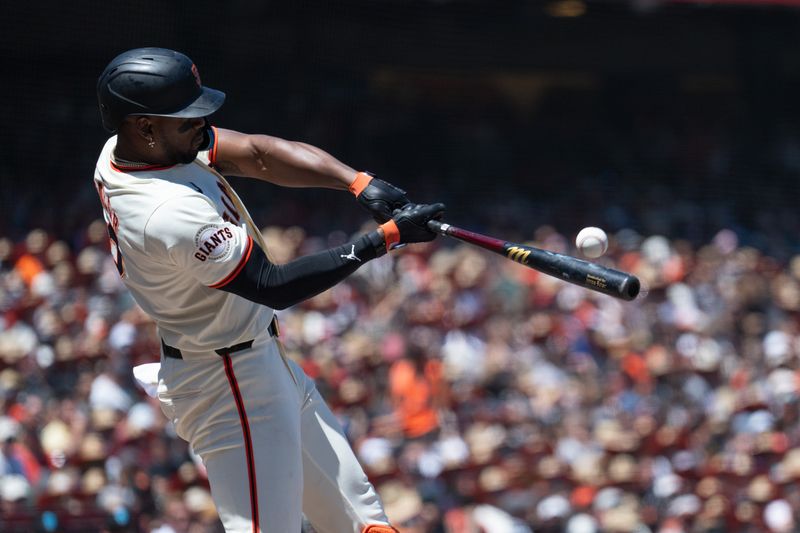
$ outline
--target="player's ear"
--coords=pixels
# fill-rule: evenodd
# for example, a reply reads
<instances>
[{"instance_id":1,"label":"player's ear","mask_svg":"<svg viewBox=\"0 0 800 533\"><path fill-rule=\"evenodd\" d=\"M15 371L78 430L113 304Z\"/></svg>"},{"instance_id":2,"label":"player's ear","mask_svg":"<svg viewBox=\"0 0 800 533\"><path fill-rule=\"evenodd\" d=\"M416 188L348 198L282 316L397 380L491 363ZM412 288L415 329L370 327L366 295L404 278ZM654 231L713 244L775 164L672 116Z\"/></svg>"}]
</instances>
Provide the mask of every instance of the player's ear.
<instances>
[{"instance_id":1,"label":"player's ear","mask_svg":"<svg viewBox=\"0 0 800 533\"><path fill-rule=\"evenodd\" d=\"M153 135L153 123L150 117L141 115L133 117L135 120L135 129L138 135L145 139L151 139Z\"/></svg>"}]
</instances>

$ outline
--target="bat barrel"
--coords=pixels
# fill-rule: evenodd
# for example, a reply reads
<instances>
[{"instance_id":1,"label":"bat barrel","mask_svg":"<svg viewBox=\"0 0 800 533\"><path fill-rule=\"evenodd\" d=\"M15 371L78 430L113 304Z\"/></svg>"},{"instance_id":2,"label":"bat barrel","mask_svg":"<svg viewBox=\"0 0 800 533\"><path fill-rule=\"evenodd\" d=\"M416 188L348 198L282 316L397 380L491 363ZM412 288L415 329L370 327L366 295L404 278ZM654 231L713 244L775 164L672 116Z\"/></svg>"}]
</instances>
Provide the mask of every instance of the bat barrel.
<instances>
[{"instance_id":1,"label":"bat barrel","mask_svg":"<svg viewBox=\"0 0 800 533\"><path fill-rule=\"evenodd\" d=\"M550 275L571 283L618 298L628 301L635 299L640 290L640 282L634 275L569 256L524 246L525 251L530 250L531 254L526 259L529 266Z\"/></svg>"},{"instance_id":2,"label":"bat barrel","mask_svg":"<svg viewBox=\"0 0 800 533\"><path fill-rule=\"evenodd\" d=\"M641 287L639 279L633 275L625 274L626 278L619 286L619 297L627 301L634 300L639 294Z\"/></svg>"}]
</instances>

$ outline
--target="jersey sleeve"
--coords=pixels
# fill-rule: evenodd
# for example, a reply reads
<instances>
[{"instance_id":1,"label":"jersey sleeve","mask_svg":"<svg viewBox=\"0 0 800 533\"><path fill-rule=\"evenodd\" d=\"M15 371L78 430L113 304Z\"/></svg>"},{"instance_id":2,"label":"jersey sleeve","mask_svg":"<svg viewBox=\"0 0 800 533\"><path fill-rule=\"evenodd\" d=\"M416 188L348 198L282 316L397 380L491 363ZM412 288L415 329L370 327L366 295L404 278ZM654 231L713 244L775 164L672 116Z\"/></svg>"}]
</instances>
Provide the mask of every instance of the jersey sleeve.
<instances>
[{"instance_id":1,"label":"jersey sleeve","mask_svg":"<svg viewBox=\"0 0 800 533\"><path fill-rule=\"evenodd\" d=\"M209 202L202 195L173 198L162 203L152 214L145 227L145 250L154 258L173 265L183 273L190 275L206 286L219 289L236 277L246 263L253 249L253 242L243 228L223 220Z\"/></svg>"}]
</instances>

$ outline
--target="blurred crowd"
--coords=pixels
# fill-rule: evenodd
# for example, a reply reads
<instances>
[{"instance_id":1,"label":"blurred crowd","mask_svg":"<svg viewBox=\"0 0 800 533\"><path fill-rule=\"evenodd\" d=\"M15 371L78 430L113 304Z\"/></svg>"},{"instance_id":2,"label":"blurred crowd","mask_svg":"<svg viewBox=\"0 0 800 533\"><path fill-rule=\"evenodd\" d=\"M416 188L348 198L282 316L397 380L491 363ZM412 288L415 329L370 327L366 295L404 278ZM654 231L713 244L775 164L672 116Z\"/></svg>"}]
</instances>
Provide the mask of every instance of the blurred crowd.
<instances>
[{"instance_id":1,"label":"blurred crowd","mask_svg":"<svg viewBox=\"0 0 800 533\"><path fill-rule=\"evenodd\" d=\"M643 282L642 296L630 304L562 282L483 251L444 240L408 247L371 262L331 290L278 314L286 350L314 379L341 422L361 462L381 494L390 518L402 533L649 532L797 531L800 518L800 331L800 256L782 262L741 243L736 231L721 230L703 245L622 229L611 234L611 247L601 262L636 274ZM16 241L0 237L0 531L40 531L221 532L201 462L175 433L156 402L134 384L132 366L158 360L159 344L153 323L137 308L122 284L108 252L104 224L96 220L69 244L39 229ZM279 263L341 242L347 235L311 236L298 227L269 227L263 231L272 257ZM542 248L574 254L572 236L543 225L526 239Z\"/></svg>"}]
</instances>

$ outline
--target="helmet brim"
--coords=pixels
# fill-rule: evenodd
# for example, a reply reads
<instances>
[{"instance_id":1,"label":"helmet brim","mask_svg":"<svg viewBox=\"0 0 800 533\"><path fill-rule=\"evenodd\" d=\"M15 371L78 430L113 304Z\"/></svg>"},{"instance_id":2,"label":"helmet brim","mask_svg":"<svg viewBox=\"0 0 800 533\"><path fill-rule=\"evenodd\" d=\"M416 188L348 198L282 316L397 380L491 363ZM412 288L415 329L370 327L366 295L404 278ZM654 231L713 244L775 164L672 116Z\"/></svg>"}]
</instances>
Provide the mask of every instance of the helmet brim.
<instances>
[{"instance_id":1,"label":"helmet brim","mask_svg":"<svg viewBox=\"0 0 800 533\"><path fill-rule=\"evenodd\" d=\"M202 87L202 91L198 98L183 108L177 111L169 113L135 113L139 115L160 116L182 118L197 118L209 116L218 110L223 104L226 98L225 93L221 91L207 87Z\"/></svg>"}]
</instances>

